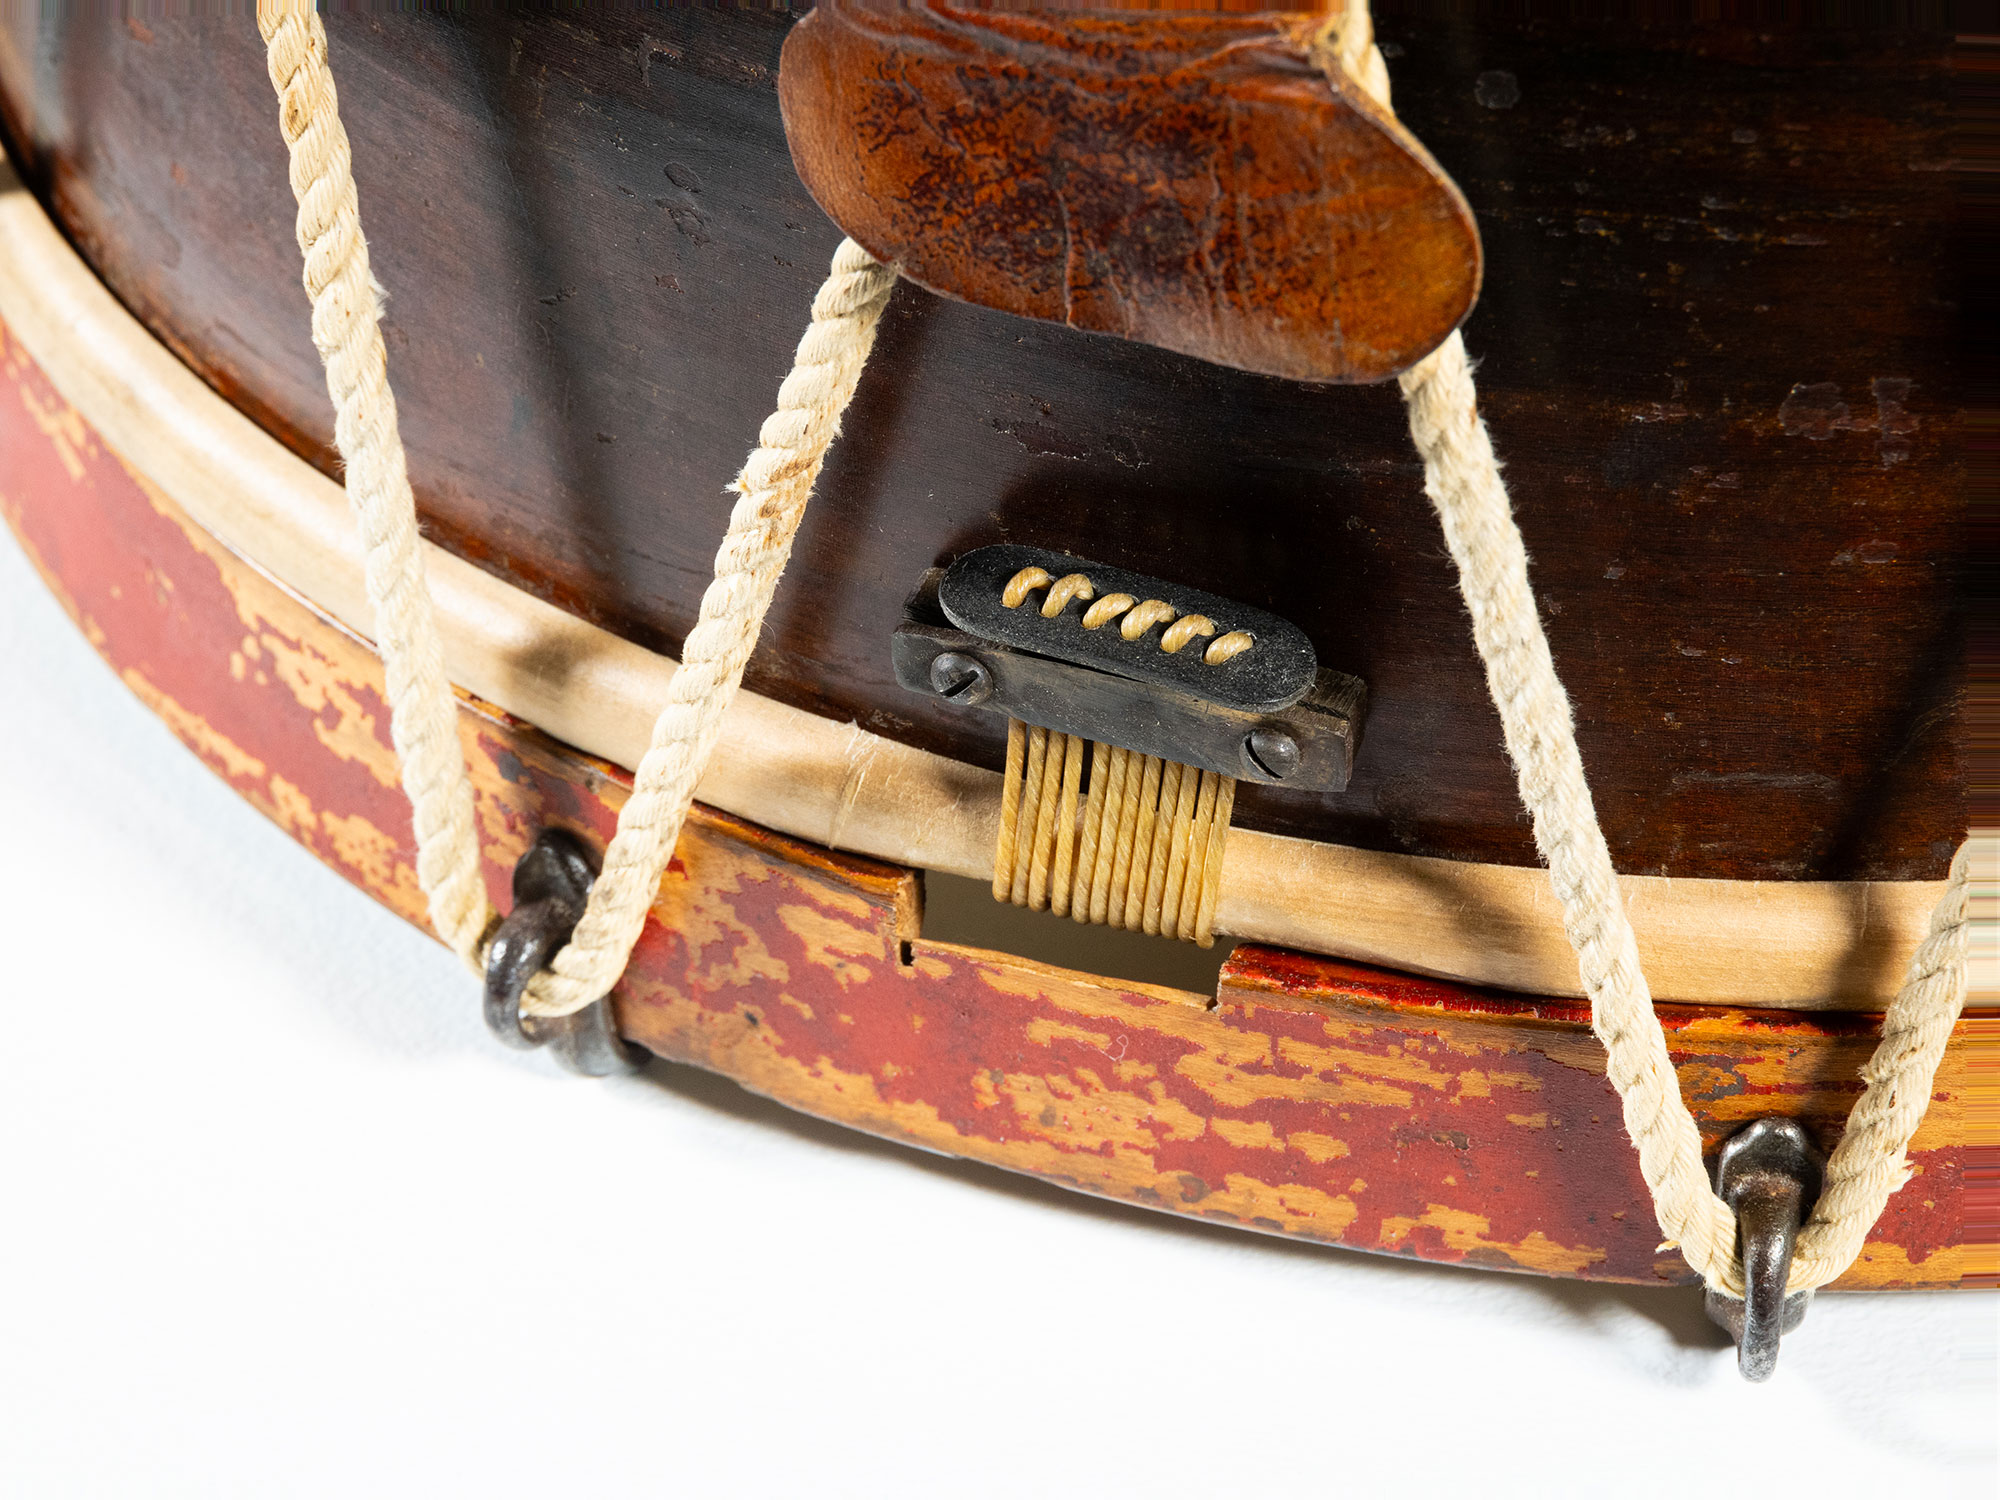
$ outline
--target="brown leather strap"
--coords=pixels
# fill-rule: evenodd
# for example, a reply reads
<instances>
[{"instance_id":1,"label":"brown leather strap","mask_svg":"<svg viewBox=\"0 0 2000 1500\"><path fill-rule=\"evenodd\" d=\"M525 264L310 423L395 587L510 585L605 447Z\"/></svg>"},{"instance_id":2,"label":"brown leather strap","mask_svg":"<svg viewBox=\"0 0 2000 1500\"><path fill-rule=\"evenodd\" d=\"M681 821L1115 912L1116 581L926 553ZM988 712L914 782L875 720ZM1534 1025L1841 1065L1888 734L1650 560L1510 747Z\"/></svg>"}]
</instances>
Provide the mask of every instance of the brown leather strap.
<instances>
[{"instance_id":1,"label":"brown leather strap","mask_svg":"<svg viewBox=\"0 0 2000 1500\"><path fill-rule=\"evenodd\" d=\"M1480 241L1467 203L1421 145L1357 87L1328 81L1306 56L1299 17L977 12L938 6L880 7L830 0L797 25L784 46L780 90L790 148L803 180L830 217L873 254L927 288L980 305L1155 344L1226 365L1304 380L1358 382L1389 378L1433 349L1470 311L1481 279Z\"/></svg>"}]
</instances>

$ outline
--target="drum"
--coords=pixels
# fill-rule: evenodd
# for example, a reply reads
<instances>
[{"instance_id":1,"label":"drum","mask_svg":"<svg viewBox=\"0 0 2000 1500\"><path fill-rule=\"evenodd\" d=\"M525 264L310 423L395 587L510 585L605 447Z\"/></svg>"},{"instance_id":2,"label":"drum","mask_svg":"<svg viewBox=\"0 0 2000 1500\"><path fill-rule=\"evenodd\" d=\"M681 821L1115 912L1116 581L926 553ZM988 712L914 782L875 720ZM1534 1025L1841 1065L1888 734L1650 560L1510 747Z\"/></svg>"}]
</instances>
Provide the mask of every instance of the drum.
<instances>
[{"instance_id":1,"label":"drum","mask_svg":"<svg viewBox=\"0 0 2000 1500\"><path fill-rule=\"evenodd\" d=\"M1048 160L1071 161L1054 87L1004 95L1020 60L1203 56L1242 66L1249 17L1124 19L1099 34L914 12L960 30L871 73L788 11L327 15L382 327L491 890L503 907L516 861L551 826L600 848L628 796L730 511L727 496L845 232L904 267L614 1002L624 1039L858 1128L1169 1211L1338 1245L1583 1278L1698 1280L1660 1239L1392 377L1460 324L1477 361L1545 632L1683 1097L1709 1151L1779 1108L1815 1149L1834 1145L1964 836L1961 473L1947 35L1812 26L1438 19L1383 4L1374 29L1395 116L1344 100L1302 63L1258 107L1327 110L1356 135L1370 294L1254 282L1247 230L1186 305L1118 258L1152 232L1130 205L1063 207L1001 254L973 196L873 113L896 87L963 89L969 104L938 130L1048 128ZM257 32L244 20L12 16L0 28L0 97L14 177L0 200L8 522L104 657L192 749L318 857L412 920L425 919L331 409L299 286L285 140ZM1992 1067L1994 1015L1957 1020L1898 1192L1840 1286L1991 1285L2000 1273L1970 1207L1981 1152L1973 1079ZM954 942L936 915L970 878L1029 908L1020 954ZM1110 978L1118 926L1225 940L1192 972L1157 951ZM1274 307L1347 331L1269 338ZM1035 956L1059 932L1085 945L1058 965Z\"/></svg>"}]
</instances>

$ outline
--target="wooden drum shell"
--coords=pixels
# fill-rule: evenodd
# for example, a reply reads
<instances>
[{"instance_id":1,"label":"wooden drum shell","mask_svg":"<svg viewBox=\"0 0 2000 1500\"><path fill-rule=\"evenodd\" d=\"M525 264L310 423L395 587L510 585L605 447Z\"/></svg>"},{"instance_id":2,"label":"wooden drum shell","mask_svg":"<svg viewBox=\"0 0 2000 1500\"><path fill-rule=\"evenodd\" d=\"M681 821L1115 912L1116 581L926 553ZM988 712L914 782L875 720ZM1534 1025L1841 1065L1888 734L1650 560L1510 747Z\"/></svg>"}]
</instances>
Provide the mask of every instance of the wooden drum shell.
<instances>
[{"instance_id":1,"label":"wooden drum shell","mask_svg":"<svg viewBox=\"0 0 2000 1500\"><path fill-rule=\"evenodd\" d=\"M678 852L614 1004L628 1037L855 1128L1159 1209L1330 1244L1544 1274L1663 1284L1693 1279L1659 1237L1535 856L1393 390L1302 387L985 312L900 287L712 776ZM1380 6L1401 112L1467 190L1487 239L1488 293L1468 326L1588 764L1657 994L1663 1028L1706 1145L1760 1114L1790 1114L1831 1145L1967 815L1957 753L1961 565L1943 38L1812 29L1437 22ZM671 12L565 18L328 17L401 399L494 898L533 831L552 822L605 838L720 533L726 497L837 238L790 174L771 87L784 16ZM81 260L10 175L0 182L0 471L7 521L99 653L185 743L298 842L377 900L421 922L408 829L311 347L269 85L249 23L8 16L0 26L0 101L14 154ZM927 938L921 868L980 872L998 754L986 726L896 690L885 645L909 582L934 561L1003 538L1069 548L1249 600L1292 617L1375 697L1354 786L1336 798L1244 797L1224 927L1247 934L1211 995L1113 981ZM1975 1009L1957 1025L1902 1189L1839 1287L1968 1287L2000 1282L1983 1199L2000 1017Z\"/></svg>"}]
</instances>

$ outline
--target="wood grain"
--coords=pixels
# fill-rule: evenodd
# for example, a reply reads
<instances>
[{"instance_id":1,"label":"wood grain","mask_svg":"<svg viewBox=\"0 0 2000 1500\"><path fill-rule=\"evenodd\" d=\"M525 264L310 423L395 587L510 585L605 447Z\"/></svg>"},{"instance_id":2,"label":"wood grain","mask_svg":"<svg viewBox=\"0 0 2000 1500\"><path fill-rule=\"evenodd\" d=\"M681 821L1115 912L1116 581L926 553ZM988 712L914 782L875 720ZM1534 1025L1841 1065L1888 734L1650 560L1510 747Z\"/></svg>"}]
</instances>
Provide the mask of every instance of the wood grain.
<instances>
[{"instance_id":1,"label":"wood grain","mask_svg":"<svg viewBox=\"0 0 2000 1500\"><path fill-rule=\"evenodd\" d=\"M829 852L697 807L615 1001L622 1030L661 1055L715 1069L786 1104L875 1134L1149 1208L1333 1245L1544 1274L1658 1283L1689 1280L1679 1261L1662 1255L1601 1061L1578 1009L1256 949L1238 949L1215 997L1110 981L924 938L919 877L908 869ZM363 642L233 553L124 463L9 338L0 338L0 490L7 522L107 664L183 743L285 832L358 888L414 922L423 910L375 657ZM1961 1023L1915 1151L1919 1174L1899 1195L1844 1286L1971 1286L1995 1280L1991 1206L1974 1195L1993 1175L1991 1088L2000 1020L1986 1012ZM1831 1123L1850 1099L1875 1020L1690 1009L1664 1012L1685 1090L1710 1132L1767 1109ZM504 903L510 863L552 822L602 842L629 790L626 776L470 698L459 713L492 895Z\"/></svg>"},{"instance_id":2,"label":"wood grain","mask_svg":"<svg viewBox=\"0 0 2000 1500\"><path fill-rule=\"evenodd\" d=\"M1615 861L1627 875L1780 881L1937 880L1966 824L1957 748L1963 536L1947 34L1788 22L1529 21L1489 4L1439 14L1382 0L1399 114L1461 187L1478 217L1489 273L1468 337ZM386 338L429 533L482 568L652 651L675 652L708 577L733 477L785 370L837 235L796 178L784 142L775 83L786 15L696 8L530 16L335 12L328 21L376 264L391 293ZM1323 661L1369 682L1372 714L1352 785L1334 797L1246 790L1238 825L1382 853L1522 866L1536 857L1393 390L1295 385L899 289L748 679L765 696L990 771L1001 763L996 729L895 687L886 646L906 592L927 567L986 541L1045 543L1276 610L1305 628ZM331 474L330 416L298 286L289 189L255 28L237 19L118 19L13 7L0 28L0 98L32 182L127 307L258 423Z\"/></svg>"},{"instance_id":3,"label":"wood grain","mask_svg":"<svg viewBox=\"0 0 2000 1500\"><path fill-rule=\"evenodd\" d=\"M1003 12L930 5L890 7L823 0L786 38L778 87L788 140L802 180L835 224L920 286L989 308L1131 339L1241 369L1305 381L1364 382L1389 378L1429 352L1462 320L1478 294L1480 250L1470 208L1417 140L1354 84L1329 81L1306 54L1301 18Z\"/></svg>"}]
</instances>

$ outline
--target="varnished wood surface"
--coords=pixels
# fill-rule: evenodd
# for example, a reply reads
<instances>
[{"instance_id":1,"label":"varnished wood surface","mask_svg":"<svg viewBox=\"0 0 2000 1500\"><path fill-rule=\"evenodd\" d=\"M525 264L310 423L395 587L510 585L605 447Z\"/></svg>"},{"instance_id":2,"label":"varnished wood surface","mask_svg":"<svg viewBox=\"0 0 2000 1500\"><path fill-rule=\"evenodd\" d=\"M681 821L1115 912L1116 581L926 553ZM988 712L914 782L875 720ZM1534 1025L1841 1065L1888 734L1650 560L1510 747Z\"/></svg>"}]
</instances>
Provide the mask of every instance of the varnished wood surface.
<instances>
[{"instance_id":1,"label":"varnished wood surface","mask_svg":"<svg viewBox=\"0 0 2000 1500\"><path fill-rule=\"evenodd\" d=\"M842 230L919 285L981 306L1147 343L1236 368L1301 380L1359 383L1392 377L1431 350L1465 317L1479 289L1479 243L1469 208L1420 143L1345 76L1330 80L1306 53L1314 17L1024 13L923 5L891 7L826 0L792 29L783 51L779 91L792 158L813 197Z\"/></svg>"},{"instance_id":2,"label":"varnished wood surface","mask_svg":"<svg viewBox=\"0 0 2000 1500\"><path fill-rule=\"evenodd\" d=\"M1581 1009L1246 946L1232 956L1215 997L1095 977L926 938L916 871L826 851L697 807L615 1001L622 1030L659 1054L717 1070L789 1105L865 1131L1152 1208L1339 1246L1551 1275L1657 1283L1692 1279L1659 1240ZM423 913L376 658L366 645L228 550L131 469L53 389L16 341L0 335L0 491L6 520L106 662L186 746L283 830L358 888L413 921ZM1992 1283L1997 1268L1975 1192L1992 1148L1978 1090L1990 1090L2000 1025L1989 1012L1960 1023L1913 1151L1918 1175L1898 1195L1844 1286L1968 1286ZM1878 1020L1669 1006L1662 1012L1681 1082L1711 1141L1736 1122L1773 1110L1837 1131ZM492 896L504 902L508 869L540 827L560 823L601 844L628 792L624 775L470 699L459 714Z\"/></svg>"},{"instance_id":3,"label":"varnished wood surface","mask_svg":"<svg viewBox=\"0 0 2000 1500\"><path fill-rule=\"evenodd\" d=\"M1379 8L1401 115L1467 192L1488 248L1487 288L1467 327L1614 855L1623 871L1742 878L1937 878L1965 820L1952 734L1959 626L1946 605L1959 564L1947 88L1942 37L1794 27L1552 26L1407 17ZM834 239L786 158L773 82L784 17L682 11L541 21L333 15L329 21L421 501L435 536L507 578L642 643L673 650L706 580L732 477L783 372ZM1373 705L1353 786L1336 799L1244 796L1239 822L1372 848L1532 864L1532 848L1392 389L1311 389L967 307L901 288L750 676L765 693L919 744L998 764L987 725L903 695L890 681L885 638L921 569L966 547L1006 538L1069 548L1277 609L1307 628L1324 661L1367 679ZM247 412L328 468L329 413L299 291L283 156L254 28L237 21L31 20L10 12L0 68L12 128L71 234L127 304Z\"/></svg>"}]
</instances>

